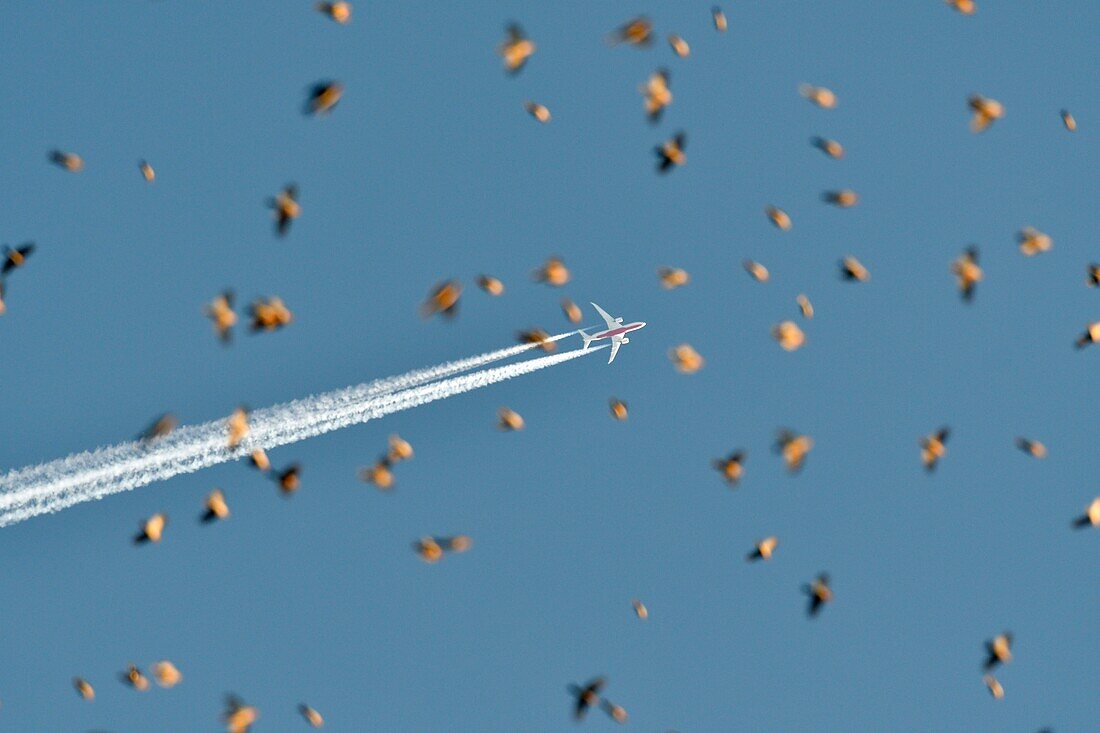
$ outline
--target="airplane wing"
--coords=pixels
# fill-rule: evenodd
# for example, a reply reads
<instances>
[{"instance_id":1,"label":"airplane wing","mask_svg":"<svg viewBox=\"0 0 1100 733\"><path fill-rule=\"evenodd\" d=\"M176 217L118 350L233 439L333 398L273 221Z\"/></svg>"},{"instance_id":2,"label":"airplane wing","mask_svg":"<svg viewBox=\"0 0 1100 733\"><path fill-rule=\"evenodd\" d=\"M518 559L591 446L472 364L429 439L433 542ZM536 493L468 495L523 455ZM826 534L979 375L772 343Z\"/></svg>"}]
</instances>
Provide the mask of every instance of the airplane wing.
<instances>
[{"instance_id":1,"label":"airplane wing","mask_svg":"<svg viewBox=\"0 0 1100 733\"><path fill-rule=\"evenodd\" d=\"M595 303L591 303L598 313L606 322L608 329L612 329L621 324L622 320L621 318L614 318L599 306Z\"/></svg>"},{"instance_id":2,"label":"airplane wing","mask_svg":"<svg viewBox=\"0 0 1100 733\"><path fill-rule=\"evenodd\" d=\"M613 362L616 356L618 351L622 344L622 336L613 336L612 339L610 355L608 363L609 364Z\"/></svg>"}]
</instances>

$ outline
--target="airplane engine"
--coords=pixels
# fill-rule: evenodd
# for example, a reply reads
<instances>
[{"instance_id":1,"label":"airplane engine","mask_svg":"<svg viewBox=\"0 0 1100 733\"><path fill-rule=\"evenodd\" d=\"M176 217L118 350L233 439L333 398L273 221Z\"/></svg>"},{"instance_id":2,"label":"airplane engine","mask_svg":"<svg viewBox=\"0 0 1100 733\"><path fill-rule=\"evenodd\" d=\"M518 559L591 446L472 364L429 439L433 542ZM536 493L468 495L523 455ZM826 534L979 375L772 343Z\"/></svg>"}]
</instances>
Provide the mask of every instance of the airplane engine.
<instances>
[{"instance_id":1,"label":"airplane engine","mask_svg":"<svg viewBox=\"0 0 1100 733\"><path fill-rule=\"evenodd\" d=\"M621 341L622 345L623 343L624 345L629 343L629 338L625 337L623 337Z\"/></svg>"}]
</instances>

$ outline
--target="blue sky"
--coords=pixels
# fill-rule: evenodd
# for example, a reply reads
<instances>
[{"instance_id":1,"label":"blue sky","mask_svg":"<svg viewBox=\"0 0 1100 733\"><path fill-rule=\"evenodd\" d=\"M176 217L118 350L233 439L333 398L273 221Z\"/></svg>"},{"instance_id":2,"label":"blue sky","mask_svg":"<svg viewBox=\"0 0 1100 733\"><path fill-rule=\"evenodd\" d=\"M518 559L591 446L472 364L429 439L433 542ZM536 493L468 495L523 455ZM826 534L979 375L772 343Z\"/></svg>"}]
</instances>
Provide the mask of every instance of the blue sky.
<instances>
[{"instance_id":1,"label":"blue sky","mask_svg":"<svg viewBox=\"0 0 1100 733\"><path fill-rule=\"evenodd\" d=\"M729 33L712 30L709 3L356 3L353 23L341 28L300 2L192 3L168 2L9 4L0 9L6 108L0 119L2 241L37 241L39 251L9 279L0 336L8 388L0 416L0 466L9 469L130 438L166 409L194 422L485 351L508 344L521 327L566 328L557 303L563 294L648 323L610 368L590 358L272 452L275 464L303 463L303 488L289 501L245 465L225 465L0 530L0 719L9 730L217 730L223 694L234 691L262 710L257 732L305 729L293 708L305 700L326 715L326 730L570 731L568 685L602 673L636 731L1086 730L1099 714L1097 532L1068 529L1094 495L1098 349L1073 350L1073 338L1100 314L1100 293L1083 285L1095 245L1097 5L1082 0L1049 7L987 0L967 19L940 2L726 2ZM243 299L280 294L296 316L289 329L219 345L200 309L226 285ZM355 479L397 431L417 449L387 496ZM1015 661L998 674L1007 696L994 702L981 684L982 642L1007 628L1015 633ZM171 658L185 675L179 688L137 694L116 682L120 670ZM452 276L468 285L456 322L421 321L416 308L433 283ZM495 51L509 20L519 21L539 46L521 75L506 77ZM658 127L644 120L638 86L657 67L669 68L675 101ZM303 214L285 239L276 239L263 201L291 180L300 185ZM980 245L985 278L969 306L957 297L948 263L969 243ZM783 425L811 434L816 444L801 475L789 476L769 446ZM768 329L796 314L801 291L817 307L802 351L781 352ZM409 550L417 536L469 533L474 549L428 567ZM647 50L605 46L604 35L637 12L652 16L660 40ZM323 120L300 115L307 86L331 77L347 85L341 105ZM966 97L975 91L1004 102L1007 115L981 136L969 133ZM917 439L947 423L953 430L946 458L933 476L921 471ZM679 129L688 133L687 165L660 178L651 148ZM811 622L798 587L827 569L836 599ZM530 282L529 271L556 252L575 275L560 291ZM745 480L730 492L709 464L735 447L748 450ZM1029 224L1053 236L1054 250L1029 260L1017 252L1014 232ZM216 527L196 523L205 493L223 487L234 516ZM138 521L160 510L172 519L160 546L132 547ZM665 352L689 341L708 361L697 375L676 374ZM802 81L833 88L839 107L821 111L797 95ZM835 261L853 253L873 274L864 285L839 281ZM860 205L844 212L820 203L820 192L844 186L860 192ZM653 274L662 264L686 268L692 284L666 293ZM73 176L46 162L53 147L80 153L86 170ZM505 403L526 417L525 432L499 434L493 415ZM754 541L774 533L780 548L767 565L743 562ZM1012 447L1017 434L1042 439L1051 455L1037 462ZM831 161L808 144L816 134L841 140L848 155ZM494 300L472 286L481 271L503 278L508 292ZM787 209L795 227L781 234L762 214L767 203ZM521 109L527 98L547 104L554 120L539 126ZM69 688L72 675L88 677L99 696L85 704ZM745 257L765 263L773 278L756 284L740 268ZM691 43L691 57L678 60L661 38L674 31ZM612 394L629 402L630 420L616 424L606 410ZM136 171L143 157L158 170L151 186ZM583 726L606 731L617 724L596 713ZM1077 116L1076 135L1061 128L1061 107ZM643 623L629 607L636 596L651 610Z\"/></svg>"}]
</instances>

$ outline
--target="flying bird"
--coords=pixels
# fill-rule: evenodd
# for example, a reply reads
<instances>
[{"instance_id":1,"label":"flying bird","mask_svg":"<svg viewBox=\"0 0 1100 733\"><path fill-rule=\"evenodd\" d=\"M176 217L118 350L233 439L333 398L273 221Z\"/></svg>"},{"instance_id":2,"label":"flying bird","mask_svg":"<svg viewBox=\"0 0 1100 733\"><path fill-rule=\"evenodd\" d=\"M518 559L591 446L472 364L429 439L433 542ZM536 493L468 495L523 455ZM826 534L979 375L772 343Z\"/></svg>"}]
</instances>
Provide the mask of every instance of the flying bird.
<instances>
[{"instance_id":1,"label":"flying bird","mask_svg":"<svg viewBox=\"0 0 1100 733\"><path fill-rule=\"evenodd\" d=\"M1100 321L1088 323L1085 331L1079 336L1075 342L1075 346L1079 349L1100 340Z\"/></svg>"},{"instance_id":2,"label":"flying bird","mask_svg":"<svg viewBox=\"0 0 1100 733\"><path fill-rule=\"evenodd\" d=\"M1052 247L1052 238L1048 235L1029 226L1021 230L1017 235L1017 239L1021 253L1029 257L1036 255L1036 254L1049 251Z\"/></svg>"},{"instance_id":3,"label":"flying bird","mask_svg":"<svg viewBox=\"0 0 1100 733\"><path fill-rule=\"evenodd\" d=\"M727 18L723 10L717 6L712 7L712 18L715 29L719 32L726 32L728 28Z\"/></svg>"},{"instance_id":4,"label":"flying bird","mask_svg":"<svg viewBox=\"0 0 1100 733\"><path fill-rule=\"evenodd\" d=\"M746 456L746 452L742 450L735 450L727 456L723 458L715 459L712 463L714 469L720 473L729 486L734 487L738 484L744 473L744 464Z\"/></svg>"},{"instance_id":5,"label":"flying bird","mask_svg":"<svg viewBox=\"0 0 1100 733\"><path fill-rule=\"evenodd\" d=\"M143 544L148 542L157 543L161 541L168 519L166 514L162 513L157 513L142 523L140 532L135 536L133 540L135 544Z\"/></svg>"},{"instance_id":6,"label":"flying bird","mask_svg":"<svg viewBox=\"0 0 1100 733\"><path fill-rule=\"evenodd\" d=\"M783 349L789 352L796 351L804 345L806 338L804 333L796 322L789 320L785 320L772 327L772 336Z\"/></svg>"},{"instance_id":7,"label":"flying bird","mask_svg":"<svg viewBox=\"0 0 1100 733\"><path fill-rule=\"evenodd\" d=\"M799 86L799 94L822 109L832 109L836 107L838 102L836 95L833 91L825 87L819 87L804 83Z\"/></svg>"},{"instance_id":8,"label":"flying bird","mask_svg":"<svg viewBox=\"0 0 1100 733\"><path fill-rule=\"evenodd\" d=\"M241 406L234 410L227 420L228 446L230 450L237 448L250 431L248 423L248 411L247 407Z\"/></svg>"},{"instance_id":9,"label":"flying bird","mask_svg":"<svg viewBox=\"0 0 1100 733\"><path fill-rule=\"evenodd\" d=\"M300 480L301 468L299 464L295 463L290 465L285 469L277 474L274 478L280 490L284 496L288 496L296 492L300 487Z\"/></svg>"},{"instance_id":10,"label":"flying bird","mask_svg":"<svg viewBox=\"0 0 1100 733\"><path fill-rule=\"evenodd\" d=\"M498 409L498 421L497 428L503 431L518 431L524 429L525 425L524 419L515 411L507 407L502 407Z\"/></svg>"},{"instance_id":11,"label":"flying bird","mask_svg":"<svg viewBox=\"0 0 1100 733\"><path fill-rule=\"evenodd\" d=\"M998 664L1008 664L1012 659L1011 647L1013 638L1011 633L1005 632L986 642L985 645L987 657L984 663L984 668L987 672L993 670Z\"/></svg>"},{"instance_id":12,"label":"flying bird","mask_svg":"<svg viewBox=\"0 0 1100 733\"><path fill-rule=\"evenodd\" d=\"M624 421L628 418L628 411L627 404L617 398L610 398L609 403L610 413L615 420Z\"/></svg>"},{"instance_id":13,"label":"flying bird","mask_svg":"<svg viewBox=\"0 0 1100 733\"><path fill-rule=\"evenodd\" d=\"M144 180L149 183L154 182L156 176L155 171L149 162L145 160L141 160L139 164L139 170Z\"/></svg>"},{"instance_id":14,"label":"flying bird","mask_svg":"<svg viewBox=\"0 0 1100 733\"><path fill-rule=\"evenodd\" d=\"M449 320L457 315L459 298L462 292L462 284L457 280L448 280L436 284L420 307L421 317L427 318L438 313Z\"/></svg>"},{"instance_id":15,"label":"flying bird","mask_svg":"<svg viewBox=\"0 0 1100 733\"><path fill-rule=\"evenodd\" d=\"M477 279L477 284L480 289L492 296L499 296L504 293L505 287L501 280L491 276L482 274Z\"/></svg>"},{"instance_id":16,"label":"flying bird","mask_svg":"<svg viewBox=\"0 0 1100 733\"><path fill-rule=\"evenodd\" d=\"M250 328L254 332L279 330L293 321L293 315L280 297L273 296L266 298L258 298L252 302L249 309L251 320Z\"/></svg>"},{"instance_id":17,"label":"flying bird","mask_svg":"<svg viewBox=\"0 0 1100 733\"><path fill-rule=\"evenodd\" d=\"M3 264L0 268L0 275L6 275L16 269L23 267L29 257L36 250L36 245L32 242L28 242L14 248L4 245L2 250L3 256Z\"/></svg>"},{"instance_id":18,"label":"flying bird","mask_svg":"<svg viewBox=\"0 0 1100 733\"><path fill-rule=\"evenodd\" d=\"M394 477L392 471L392 463L387 459L382 459L371 466L359 470L359 478L364 481L372 484L377 488L384 491L392 488L394 481Z\"/></svg>"},{"instance_id":19,"label":"flying bird","mask_svg":"<svg viewBox=\"0 0 1100 733\"><path fill-rule=\"evenodd\" d=\"M228 695L226 701L226 708L222 715L226 728L226 733L249 733L259 716L259 710L253 706L245 704L243 700L234 695Z\"/></svg>"},{"instance_id":20,"label":"flying bird","mask_svg":"<svg viewBox=\"0 0 1100 733\"><path fill-rule=\"evenodd\" d=\"M686 135L680 132L656 147L655 152L658 158L657 169L659 173L666 173L674 167L682 166L686 161L684 150L686 143Z\"/></svg>"},{"instance_id":21,"label":"flying bird","mask_svg":"<svg viewBox=\"0 0 1100 733\"><path fill-rule=\"evenodd\" d=\"M1087 275L1086 284L1090 287L1097 287L1100 283L1100 264L1090 263L1087 268Z\"/></svg>"},{"instance_id":22,"label":"flying bird","mask_svg":"<svg viewBox=\"0 0 1100 733\"><path fill-rule=\"evenodd\" d=\"M222 520L230 517L230 511L224 494L222 490L216 488L209 493L205 499L204 504L205 511L201 517L201 521L205 523L210 523L217 520Z\"/></svg>"},{"instance_id":23,"label":"flying bird","mask_svg":"<svg viewBox=\"0 0 1100 733\"><path fill-rule=\"evenodd\" d=\"M857 193L850 189L827 191L822 194L822 200L826 203L842 208L850 208L858 203L859 197Z\"/></svg>"},{"instance_id":24,"label":"flying bird","mask_svg":"<svg viewBox=\"0 0 1100 733\"><path fill-rule=\"evenodd\" d=\"M800 309L800 311L803 317L808 320L813 318L814 314L814 309L812 304L806 295L800 294L796 297L796 301Z\"/></svg>"},{"instance_id":25,"label":"flying bird","mask_svg":"<svg viewBox=\"0 0 1100 733\"><path fill-rule=\"evenodd\" d=\"M801 470L807 456L814 444L811 436L799 434L789 429L784 428L778 431L775 449L782 457L787 468L790 473L796 473Z\"/></svg>"},{"instance_id":26,"label":"flying bird","mask_svg":"<svg viewBox=\"0 0 1100 733\"><path fill-rule=\"evenodd\" d=\"M675 289L683 286L689 283L690 277L686 271L680 268L666 267L662 267L657 270L658 278L663 288L668 289Z\"/></svg>"},{"instance_id":27,"label":"flying bird","mask_svg":"<svg viewBox=\"0 0 1100 733\"><path fill-rule=\"evenodd\" d=\"M506 39L498 46L498 52L503 60L506 71L511 74L516 74L523 68L536 49L536 44L528 38L518 24L513 23L506 26Z\"/></svg>"},{"instance_id":28,"label":"flying bird","mask_svg":"<svg viewBox=\"0 0 1100 733\"><path fill-rule=\"evenodd\" d=\"M321 728L324 724L324 720L321 714L309 705L303 703L298 706L298 711L309 725L314 728Z\"/></svg>"},{"instance_id":29,"label":"flying bird","mask_svg":"<svg viewBox=\"0 0 1100 733\"><path fill-rule=\"evenodd\" d=\"M1077 128L1077 123L1073 115L1068 110L1062 109L1060 115L1065 129L1070 132L1075 132Z\"/></svg>"},{"instance_id":30,"label":"flying bird","mask_svg":"<svg viewBox=\"0 0 1100 733\"><path fill-rule=\"evenodd\" d=\"M78 154L54 149L49 154L49 160L60 168L73 173L80 172L84 166L84 161Z\"/></svg>"},{"instance_id":31,"label":"flying bird","mask_svg":"<svg viewBox=\"0 0 1100 733\"><path fill-rule=\"evenodd\" d=\"M1004 117L1004 107L999 101L977 94L973 94L968 99L968 105L972 112L970 128L973 133L981 133L995 121Z\"/></svg>"},{"instance_id":32,"label":"flying bird","mask_svg":"<svg viewBox=\"0 0 1100 733\"><path fill-rule=\"evenodd\" d=\"M983 681L986 685L991 695L994 699L999 700L1004 697L1004 689L1001 683L993 676L989 674L983 675Z\"/></svg>"},{"instance_id":33,"label":"flying bird","mask_svg":"<svg viewBox=\"0 0 1100 733\"><path fill-rule=\"evenodd\" d=\"M73 680L73 685L78 694L86 701L93 701L95 698L95 692L93 686L86 680L80 677L75 677Z\"/></svg>"},{"instance_id":34,"label":"flying bird","mask_svg":"<svg viewBox=\"0 0 1100 733\"><path fill-rule=\"evenodd\" d=\"M1096 497L1088 506L1085 510L1084 514L1077 518L1073 525L1078 528L1093 527L1100 527L1100 497Z\"/></svg>"},{"instance_id":35,"label":"flying bird","mask_svg":"<svg viewBox=\"0 0 1100 733\"><path fill-rule=\"evenodd\" d=\"M689 344L685 343L675 347L669 351L669 357L677 371L683 374L692 374L697 372L704 366L705 362L704 358Z\"/></svg>"},{"instance_id":36,"label":"flying bird","mask_svg":"<svg viewBox=\"0 0 1100 733\"><path fill-rule=\"evenodd\" d=\"M535 270L532 274L533 280L555 287L559 287L569 282L571 276L570 272L566 267L562 258L558 256L551 256L541 267Z\"/></svg>"},{"instance_id":37,"label":"flying bird","mask_svg":"<svg viewBox=\"0 0 1100 733\"><path fill-rule=\"evenodd\" d=\"M667 38L669 44L675 54L681 58L687 58L690 54L690 46L683 38L675 34L670 34Z\"/></svg>"},{"instance_id":38,"label":"flying bird","mask_svg":"<svg viewBox=\"0 0 1100 733\"><path fill-rule=\"evenodd\" d=\"M340 0L335 2L319 2L315 5L315 9L319 12L324 14L339 24L346 24L351 20L352 8L351 3Z\"/></svg>"},{"instance_id":39,"label":"flying bird","mask_svg":"<svg viewBox=\"0 0 1100 733\"><path fill-rule=\"evenodd\" d=\"M517 333L517 340L521 343L526 343L537 344L544 351L548 353L554 352L557 348L557 343L550 339L550 334L544 330L535 328Z\"/></svg>"},{"instance_id":40,"label":"flying bird","mask_svg":"<svg viewBox=\"0 0 1100 733\"><path fill-rule=\"evenodd\" d=\"M665 108L672 103L673 97L669 84L670 78L668 70L662 68L652 73L646 83L640 87L640 91L644 98L644 109L648 119L654 123L658 122Z\"/></svg>"},{"instance_id":41,"label":"flying bird","mask_svg":"<svg viewBox=\"0 0 1100 733\"><path fill-rule=\"evenodd\" d=\"M570 684L567 689L575 699L574 710L574 718L579 721L583 719L589 710L597 705L600 700L600 692L606 684L606 679L602 677L595 677L582 687L575 684Z\"/></svg>"},{"instance_id":42,"label":"flying bird","mask_svg":"<svg viewBox=\"0 0 1100 733\"><path fill-rule=\"evenodd\" d=\"M983 279L983 272L979 264L979 249L972 244L957 258L951 263L951 272L955 275L958 289L963 300L968 302L972 300L976 284Z\"/></svg>"},{"instance_id":43,"label":"flying bird","mask_svg":"<svg viewBox=\"0 0 1100 733\"><path fill-rule=\"evenodd\" d=\"M757 282L766 282L770 279L770 274L768 270L764 265L752 260L743 260L742 265L746 272Z\"/></svg>"},{"instance_id":44,"label":"flying bird","mask_svg":"<svg viewBox=\"0 0 1100 733\"><path fill-rule=\"evenodd\" d=\"M634 599L632 602L632 606L638 619L644 620L648 618L648 609L642 601L638 599Z\"/></svg>"},{"instance_id":45,"label":"flying bird","mask_svg":"<svg viewBox=\"0 0 1100 733\"><path fill-rule=\"evenodd\" d=\"M970 16L976 12L976 4L975 0L945 0L946 3L961 14Z\"/></svg>"},{"instance_id":46,"label":"flying bird","mask_svg":"<svg viewBox=\"0 0 1100 733\"><path fill-rule=\"evenodd\" d=\"M843 146L835 140L818 137L811 138L811 144L831 158L835 159L839 159L843 157L845 152Z\"/></svg>"},{"instance_id":47,"label":"flying bird","mask_svg":"<svg viewBox=\"0 0 1100 733\"><path fill-rule=\"evenodd\" d=\"M552 118L550 110L544 105L529 100L524 103L525 110L537 121L544 124L549 122Z\"/></svg>"},{"instance_id":48,"label":"flying bird","mask_svg":"<svg viewBox=\"0 0 1100 733\"><path fill-rule=\"evenodd\" d=\"M411 443L396 434L391 434L388 438L388 449L386 459L392 464L410 459L414 456L414 451Z\"/></svg>"},{"instance_id":49,"label":"flying bird","mask_svg":"<svg viewBox=\"0 0 1100 733\"><path fill-rule=\"evenodd\" d=\"M250 465L261 472L266 472L271 468L270 460L265 451L261 448L255 448L249 455L248 460Z\"/></svg>"},{"instance_id":50,"label":"flying bird","mask_svg":"<svg viewBox=\"0 0 1100 733\"><path fill-rule=\"evenodd\" d=\"M791 229L792 225L792 221L789 215L783 210L771 205L765 206L765 213L769 220L778 228L783 231L787 231Z\"/></svg>"},{"instance_id":51,"label":"flying bird","mask_svg":"<svg viewBox=\"0 0 1100 733\"><path fill-rule=\"evenodd\" d=\"M1046 457L1047 450L1044 444L1036 440L1033 440L1022 437L1018 437L1015 442L1017 447L1022 451L1035 458L1041 459Z\"/></svg>"},{"instance_id":52,"label":"flying bird","mask_svg":"<svg viewBox=\"0 0 1100 733\"><path fill-rule=\"evenodd\" d=\"M757 542L753 551L748 554L746 559L749 561L770 560L777 546L778 542L777 537L771 536Z\"/></svg>"},{"instance_id":53,"label":"flying bird","mask_svg":"<svg viewBox=\"0 0 1100 733\"><path fill-rule=\"evenodd\" d=\"M582 311L578 305L568 298L563 298L560 304L563 313L569 322L575 324L580 323L583 317Z\"/></svg>"},{"instance_id":54,"label":"flying bird","mask_svg":"<svg viewBox=\"0 0 1100 733\"><path fill-rule=\"evenodd\" d=\"M237 322L237 315L233 308L234 294L232 290L226 290L211 301L204 309L204 315L211 320L215 332L223 343L228 344L232 339L232 330Z\"/></svg>"},{"instance_id":55,"label":"flying bird","mask_svg":"<svg viewBox=\"0 0 1100 733\"><path fill-rule=\"evenodd\" d=\"M280 236L284 236L289 230L291 223L301 215L301 207L298 201L298 187L294 184L288 184L274 197L268 199L267 206L272 209L276 225L276 233Z\"/></svg>"},{"instance_id":56,"label":"flying bird","mask_svg":"<svg viewBox=\"0 0 1100 733\"><path fill-rule=\"evenodd\" d=\"M149 681L136 665L132 664L128 665L126 672L120 674L120 678L123 683L138 691L143 692L149 689Z\"/></svg>"},{"instance_id":57,"label":"flying bird","mask_svg":"<svg viewBox=\"0 0 1100 733\"><path fill-rule=\"evenodd\" d=\"M849 255L843 258L839 263L841 278L847 281L862 282L866 282L870 280L870 272L854 257Z\"/></svg>"},{"instance_id":58,"label":"flying bird","mask_svg":"<svg viewBox=\"0 0 1100 733\"><path fill-rule=\"evenodd\" d=\"M176 666L171 662L167 660L162 660L154 664L152 668L153 675L159 686L163 688L171 688L178 684L182 679L182 675Z\"/></svg>"},{"instance_id":59,"label":"flying bird","mask_svg":"<svg viewBox=\"0 0 1100 733\"><path fill-rule=\"evenodd\" d=\"M340 101L344 92L344 87L340 82L329 80L317 82L309 90L304 108L305 115L323 115L329 113Z\"/></svg>"},{"instance_id":60,"label":"flying bird","mask_svg":"<svg viewBox=\"0 0 1100 733\"><path fill-rule=\"evenodd\" d=\"M143 442L153 442L170 434L176 427L178 423L176 416L171 413L164 413L155 420L140 436L139 440Z\"/></svg>"},{"instance_id":61,"label":"flying bird","mask_svg":"<svg viewBox=\"0 0 1100 733\"><path fill-rule=\"evenodd\" d=\"M830 579L826 573L822 573L811 583L803 586L803 592L809 597L808 614L811 617L816 617L827 603L831 602L833 598L833 593L829 585Z\"/></svg>"},{"instance_id":62,"label":"flying bird","mask_svg":"<svg viewBox=\"0 0 1100 733\"><path fill-rule=\"evenodd\" d=\"M646 16L638 16L628 21L607 36L607 42L613 46L622 43L639 47L648 46L652 39L652 23Z\"/></svg>"},{"instance_id":63,"label":"flying bird","mask_svg":"<svg viewBox=\"0 0 1100 733\"><path fill-rule=\"evenodd\" d=\"M946 443L950 433L949 427L945 426L937 431L924 437L920 440L921 456L922 463L928 472L934 471L940 460L946 455Z\"/></svg>"}]
</instances>

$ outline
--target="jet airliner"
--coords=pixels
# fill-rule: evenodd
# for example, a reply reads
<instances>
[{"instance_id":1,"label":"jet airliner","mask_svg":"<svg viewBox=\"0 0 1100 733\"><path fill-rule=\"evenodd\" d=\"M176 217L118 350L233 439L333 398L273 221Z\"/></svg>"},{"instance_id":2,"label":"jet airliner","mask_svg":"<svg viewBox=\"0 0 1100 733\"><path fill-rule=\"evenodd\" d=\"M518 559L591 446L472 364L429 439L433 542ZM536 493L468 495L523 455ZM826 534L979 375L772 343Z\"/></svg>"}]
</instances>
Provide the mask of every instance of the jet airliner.
<instances>
[{"instance_id":1,"label":"jet airliner","mask_svg":"<svg viewBox=\"0 0 1100 733\"><path fill-rule=\"evenodd\" d=\"M606 330L590 335L585 328L578 330L584 342L583 350L587 350L593 341L604 339L611 339L611 350L608 365L614 360L621 345L629 343L629 339L625 334L645 327L646 323L641 321L623 324L623 317L614 318L595 303L590 303L605 321L607 326Z\"/></svg>"}]
</instances>

